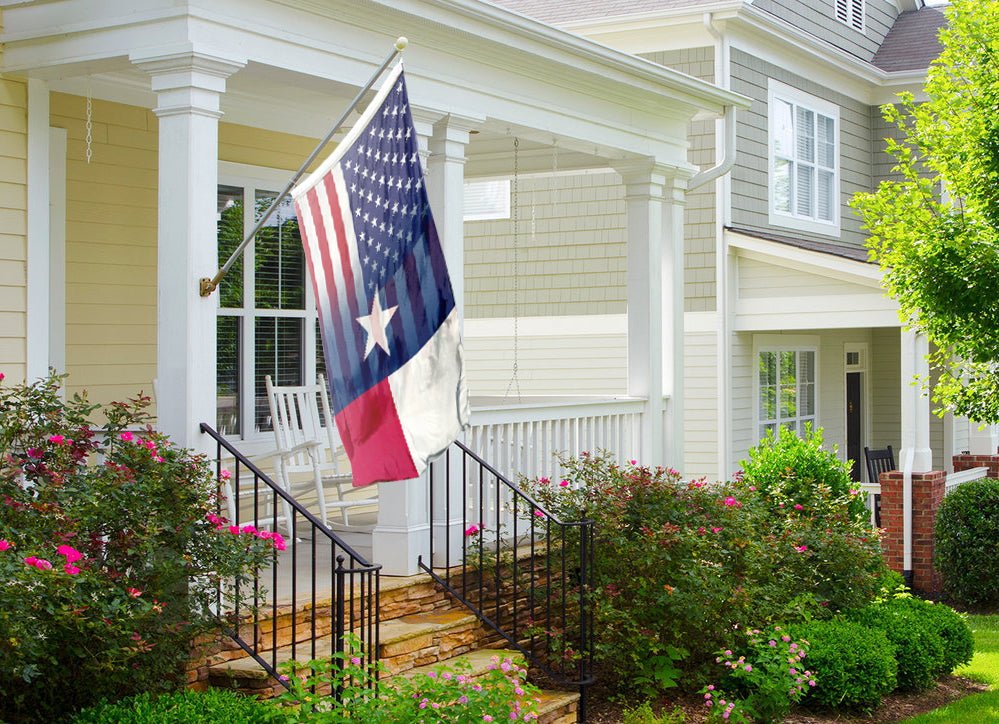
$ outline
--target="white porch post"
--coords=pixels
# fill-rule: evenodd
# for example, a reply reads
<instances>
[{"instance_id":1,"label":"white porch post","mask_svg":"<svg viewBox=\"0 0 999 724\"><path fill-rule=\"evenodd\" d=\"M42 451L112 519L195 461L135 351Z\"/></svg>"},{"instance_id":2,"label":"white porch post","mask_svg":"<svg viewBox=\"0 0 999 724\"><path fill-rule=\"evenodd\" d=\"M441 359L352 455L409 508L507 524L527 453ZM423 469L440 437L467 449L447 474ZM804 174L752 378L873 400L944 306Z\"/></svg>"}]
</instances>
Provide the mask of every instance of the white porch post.
<instances>
[{"instance_id":1,"label":"white porch post","mask_svg":"<svg viewBox=\"0 0 999 724\"><path fill-rule=\"evenodd\" d=\"M686 174L682 170L648 162L617 166L625 186L627 224L628 284L628 395L648 398L642 440L642 464L682 466L683 446L683 208ZM663 400L669 395L668 406Z\"/></svg>"},{"instance_id":2,"label":"white porch post","mask_svg":"<svg viewBox=\"0 0 999 724\"><path fill-rule=\"evenodd\" d=\"M975 422L969 422L969 452L973 455L996 455L999 448L999 438L997 438L997 425L985 425L980 427L979 423Z\"/></svg>"},{"instance_id":3,"label":"white porch post","mask_svg":"<svg viewBox=\"0 0 999 724\"><path fill-rule=\"evenodd\" d=\"M464 314L464 170L470 132L484 120L448 115L434 122L429 144L429 151L427 189L437 229L446 259L458 314L463 324ZM434 544L433 565L460 564L463 551L463 478L460 463L451 465L439 464L435 472L432 495L435 503L431 524Z\"/></svg>"},{"instance_id":4,"label":"white porch post","mask_svg":"<svg viewBox=\"0 0 999 724\"><path fill-rule=\"evenodd\" d=\"M902 448L900 453L903 476L903 574L911 584L912 570L912 472L926 472L932 470L932 454L930 446L930 399L921 386L915 382L915 378L924 379L928 376L928 342L925 336L909 330L902 330L900 338L901 350L901 436Z\"/></svg>"},{"instance_id":5,"label":"white porch post","mask_svg":"<svg viewBox=\"0 0 999 724\"><path fill-rule=\"evenodd\" d=\"M217 266L216 210L220 98L225 89L226 78L245 64L241 61L216 57L190 51L170 52L152 49L131 56L131 60L152 76L152 89L158 96L154 112L159 119L158 192L157 325L157 426L177 444L196 449L202 442L199 423L215 421L216 399L216 319L217 295L203 298L199 295L198 279L213 276Z\"/></svg>"},{"instance_id":6,"label":"white porch post","mask_svg":"<svg viewBox=\"0 0 999 724\"><path fill-rule=\"evenodd\" d=\"M26 381L30 382L46 376L51 363L50 336L51 321L50 298L50 192L49 173L50 169L49 88L45 80L29 79L27 85L27 140L28 144L27 163L27 227L26 294Z\"/></svg>"}]
</instances>

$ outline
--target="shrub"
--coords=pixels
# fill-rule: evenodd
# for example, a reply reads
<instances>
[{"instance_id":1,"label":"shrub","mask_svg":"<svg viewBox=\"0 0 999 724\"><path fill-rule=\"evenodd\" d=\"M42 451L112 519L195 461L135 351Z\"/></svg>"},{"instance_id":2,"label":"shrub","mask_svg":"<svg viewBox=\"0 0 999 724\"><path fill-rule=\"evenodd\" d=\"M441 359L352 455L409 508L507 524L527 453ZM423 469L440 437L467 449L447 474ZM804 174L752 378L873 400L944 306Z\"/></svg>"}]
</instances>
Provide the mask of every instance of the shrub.
<instances>
[{"instance_id":1,"label":"shrub","mask_svg":"<svg viewBox=\"0 0 999 724\"><path fill-rule=\"evenodd\" d=\"M937 515L935 531L935 566L942 576L944 592L956 601L968 605L999 605L999 548L999 480L983 479L968 482L960 486L944 498Z\"/></svg>"},{"instance_id":2,"label":"shrub","mask_svg":"<svg viewBox=\"0 0 999 724\"><path fill-rule=\"evenodd\" d=\"M897 685L899 689L917 691L926 689L933 685L935 679L946 667L946 657L943 640L925 607L931 605L911 597L896 598L848 613L849 618L861 624L884 631L890 643L894 646L897 665Z\"/></svg>"},{"instance_id":3,"label":"shrub","mask_svg":"<svg viewBox=\"0 0 999 724\"><path fill-rule=\"evenodd\" d=\"M937 677L951 673L956 667L969 663L974 655L974 634L964 617L945 604L929 602L916 598L909 598L905 604L924 619L927 624L941 639L943 646L943 656L940 668L934 673Z\"/></svg>"},{"instance_id":4,"label":"shrub","mask_svg":"<svg viewBox=\"0 0 999 724\"><path fill-rule=\"evenodd\" d=\"M59 378L51 378L28 386L0 387L0 581L0 720L47 721L98 701L147 691L162 692L180 686L193 637L219 624L212 613L220 581L241 577L271 556L277 540L264 540L254 531L229 531L214 513L216 481L206 460L174 446L150 428L137 432L144 420L148 397L111 405L102 411L79 396L64 402L59 395ZM107 422L98 430L89 419L101 412ZM59 696L38 696L38 681Z\"/></svg>"},{"instance_id":5,"label":"shrub","mask_svg":"<svg viewBox=\"0 0 999 724\"><path fill-rule=\"evenodd\" d=\"M817 675L817 685L808 692L804 701L806 705L839 710L844 709L871 710L877 707L882 697L895 689L897 667L894 648L882 630L870 628L850 621L835 619L824 621L814 621L792 627L793 636L806 638L810 644L808 662Z\"/></svg>"},{"instance_id":6,"label":"shrub","mask_svg":"<svg viewBox=\"0 0 999 724\"><path fill-rule=\"evenodd\" d=\"M233 722L256 724L284 721L287 717L272 704L223 690L209 690L204 692L184 691L156 696L146 693L124 699L115 703L104 703L82 711L72 720L76 724L229 724Z\"/></svg>"},{"instance_id":7,"label":"shrub","mask_svg":"<svg viewBox=\"0 0 999 724\"><path fill-rule=\"evenodd\" d=\"M595 658L603 679L620 690L636 690L647 698L688 674L687 688L699 688L712 665L713 651L735 647L743 638L737 625L747 621L761 627L778 622L828 616L839 610L868 604L877 592L884 567L878 540L864 516L851 513L857 496L835 496L827 486L799 498L808 502L782 505L747 481L710 484L703 481L683 481L676 470L617 464L605 455L586 455L563 461L565 485L544 479L521 481L528 493L562 520L594 519L595 540L590 593L596 631Z\"/></svg>"},{"instance_id":8,"label":"shrub","mask_svg":"<svg viewBox=\"0 0 999 724\"><path fill-rule=\"evenodd\" d=\"M750 630L744 654L738 656L730 649L719 651L715 661L729 669L720 686L708 685L701 692L713 718L741 721L748 717L755 722L773 722L783 720L793 704L801 699L809 689L816 686L816 678L805 662L809 649L809 641L802 639L796 640L779 625L766 631Z\"/></svg>"}]
</instances>

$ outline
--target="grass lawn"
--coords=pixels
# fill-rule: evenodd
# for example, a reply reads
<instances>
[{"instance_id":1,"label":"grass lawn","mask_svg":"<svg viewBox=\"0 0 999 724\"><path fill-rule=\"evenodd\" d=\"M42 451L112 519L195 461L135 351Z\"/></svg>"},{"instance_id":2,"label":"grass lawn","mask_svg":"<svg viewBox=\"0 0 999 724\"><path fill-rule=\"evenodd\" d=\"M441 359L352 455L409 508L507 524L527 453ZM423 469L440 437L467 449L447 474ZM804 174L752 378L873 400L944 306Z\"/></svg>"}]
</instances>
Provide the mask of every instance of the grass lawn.
<instances>
[{"instance_id":1,"label":"grass lawn","mask_svg":"<svg viewBox=\"0 0 999 724\"><path fill-rule=\"evenodd\" d=\"M999 721L999 614L969 616L969 622L974 632L976 653L970 664L955 671L956 675L962 676L990 685L990 691L966 697L936 710L905 720L912 724L926 724L944 722L982 722Z\"/></svg>"}]
</instances>

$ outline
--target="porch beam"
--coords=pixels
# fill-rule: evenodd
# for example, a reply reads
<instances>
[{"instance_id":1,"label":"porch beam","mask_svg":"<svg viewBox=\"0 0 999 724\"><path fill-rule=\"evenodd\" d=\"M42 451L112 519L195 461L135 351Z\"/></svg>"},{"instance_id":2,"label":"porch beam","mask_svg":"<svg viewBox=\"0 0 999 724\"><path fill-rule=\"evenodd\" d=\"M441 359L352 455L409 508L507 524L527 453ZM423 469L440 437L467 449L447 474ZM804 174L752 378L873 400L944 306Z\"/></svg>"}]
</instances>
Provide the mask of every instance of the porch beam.
<instances>
[{"instance_id":1,"label":"porch beam","mask_svg":"<svg viewBox=\"0 0 999 724\"><path fill-rule=\"evenodd\" d=\"M216 210L220 100L228 77L243 66L242 61L189 51L161 52L152 49L132 55L131 61L151 75L151 87L158 97L154 112L159 120L158 160L157 357L157 411L159 428L177 444L190 448L201 448L200 422L214 423L216 411L216 317L217 297L203 298L198 294L198 278L211 275L217 266Z\"/></svg>"}]
</instances>

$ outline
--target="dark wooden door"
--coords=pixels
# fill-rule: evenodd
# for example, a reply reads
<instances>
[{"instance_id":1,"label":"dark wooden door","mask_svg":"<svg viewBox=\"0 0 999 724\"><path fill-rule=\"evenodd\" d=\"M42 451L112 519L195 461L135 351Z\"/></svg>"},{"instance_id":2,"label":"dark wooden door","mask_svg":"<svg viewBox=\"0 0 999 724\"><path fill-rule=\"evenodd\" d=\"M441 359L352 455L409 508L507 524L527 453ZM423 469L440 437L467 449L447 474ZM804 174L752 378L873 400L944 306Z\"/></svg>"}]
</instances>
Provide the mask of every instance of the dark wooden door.
<instances>
[{"instance_id":1,"label":"dark wooden door","mask_svg":"<svg viewBox=\"0 0 999 724\"><path fill-rule=\"evenodd\" d=\"M851 372L846 374L846 429L847 457L854 462L851 472L851 479L859 482L861 478L862 434L861 372Z\"/></svg>"}]
</instances>

